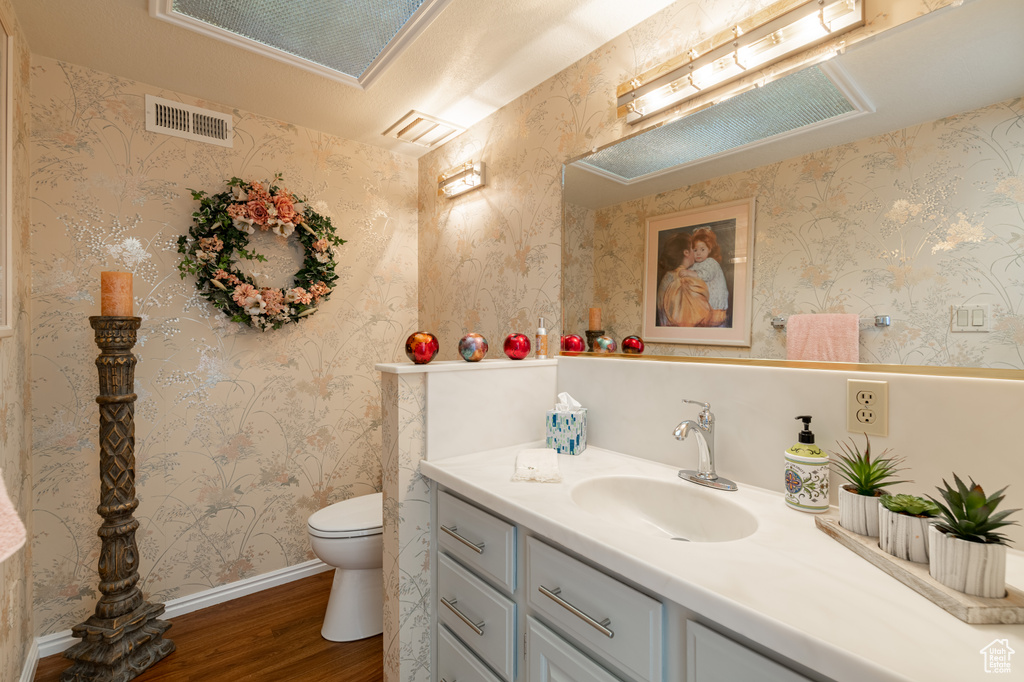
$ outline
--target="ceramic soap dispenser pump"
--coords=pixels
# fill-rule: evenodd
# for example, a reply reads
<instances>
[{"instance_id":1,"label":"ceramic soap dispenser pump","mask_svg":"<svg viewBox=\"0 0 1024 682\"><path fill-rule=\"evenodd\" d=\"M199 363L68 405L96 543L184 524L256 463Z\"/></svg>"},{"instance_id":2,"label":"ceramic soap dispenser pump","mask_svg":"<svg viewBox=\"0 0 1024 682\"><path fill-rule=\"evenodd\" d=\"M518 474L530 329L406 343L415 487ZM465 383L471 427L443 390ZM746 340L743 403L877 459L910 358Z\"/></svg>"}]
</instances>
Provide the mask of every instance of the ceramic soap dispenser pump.
<instances>
[{"instance_id":1,"label":"ceramic soap dispenser pump","mask_svg":"<svg viewBox=\"0 0 1024 682\"><path fill-rule=\"evenodd\" d=\"M796 416L796 419L803 421L803 430L798 433L798 442L785 451L785 484L786 490L785 501L791 508L810 513L823 513L829 510L829 459L827 454L814 444L814 434L810 430L811 415Z\"/></svg>"}]
</instances>

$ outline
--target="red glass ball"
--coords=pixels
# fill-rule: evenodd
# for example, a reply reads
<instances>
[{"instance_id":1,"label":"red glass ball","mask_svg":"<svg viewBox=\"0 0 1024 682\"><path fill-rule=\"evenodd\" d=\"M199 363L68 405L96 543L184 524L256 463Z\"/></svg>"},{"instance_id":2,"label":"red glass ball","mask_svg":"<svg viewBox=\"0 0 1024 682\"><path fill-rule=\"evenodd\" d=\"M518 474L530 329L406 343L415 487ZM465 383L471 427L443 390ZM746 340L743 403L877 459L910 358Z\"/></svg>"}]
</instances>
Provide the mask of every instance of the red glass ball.
<instances>
[{"instance_id":1,"label":"red glass ball","mask_svg":"<svg viewBox=\"0 0 1024 682\"><path fill-rule=\"evenodd\" d=\"M432 334L426 332L418 331L409 336L406 342L405 349L406 354L409 359L416 364L427 364L435 357L439 349L439 344L437 338Z\"/></svg>"},{"instance_id":2,"label":"red glass ball","mask_svg":"<svg viewBox=\"0 0 1024 682\"><path fill-rule=\"evenodd\" d=\"M504 342L504 352L510 359L517 360L525 358L529 353L531 349L531 344L529 339L526 335L518 333L512 333L507 336Z\"/></svg>"},{"instance_id":3,"label":"red glass ball","mask_svg":"<svg viewBox=\"0 0 1024 682\"><path fill-rule=\"evenodd\" d=\"M584 339L578 335L570 334L561 337L561 350L568 353L573 353L584 352L586 348Z\"/></svg>"},{"instance_id":4,"label":"red glass ball","mask_svg":"<svg viewBox=\"0 0 1024 682\"><path fill-rule=\"evenodd\" d=\"M645 347L644 341L638 336L632 335L622 339L622 351L627 354L642 354Z\"/></svg>"}]
</instances>

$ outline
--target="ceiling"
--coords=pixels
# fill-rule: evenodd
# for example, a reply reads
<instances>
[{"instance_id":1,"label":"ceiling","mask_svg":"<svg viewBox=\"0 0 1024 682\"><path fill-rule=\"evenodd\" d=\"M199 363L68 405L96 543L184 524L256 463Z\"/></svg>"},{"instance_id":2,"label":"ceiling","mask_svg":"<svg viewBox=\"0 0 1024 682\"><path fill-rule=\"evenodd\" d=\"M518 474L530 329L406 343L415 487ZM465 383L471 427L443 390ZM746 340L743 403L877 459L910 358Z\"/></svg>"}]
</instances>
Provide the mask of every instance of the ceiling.
<instances>
[{"instance_id":1,"label":"ceiling","mask_svg":"<svg viewBox=\"0 0 1024 682\"><path fill-rule=\"evenodd\" d=\"M520 0L510 1L450 0L435 18L364 91L149 16L149 0L11 0L33 53L60 60L365 143L419 158L427 149L380 135L404 114L414 109L466 128L477 122L669 4L674 0Z\"/></svg>"}]
</instances>

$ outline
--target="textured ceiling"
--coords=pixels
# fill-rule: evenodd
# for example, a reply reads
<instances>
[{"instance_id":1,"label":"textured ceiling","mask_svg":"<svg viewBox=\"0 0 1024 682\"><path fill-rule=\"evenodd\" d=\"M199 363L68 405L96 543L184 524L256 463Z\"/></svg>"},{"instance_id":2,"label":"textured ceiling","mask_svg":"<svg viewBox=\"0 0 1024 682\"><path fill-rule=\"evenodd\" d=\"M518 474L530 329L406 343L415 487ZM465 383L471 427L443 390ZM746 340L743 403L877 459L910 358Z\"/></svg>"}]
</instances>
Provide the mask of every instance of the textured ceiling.
<instances>
[{"instance_id":1,"label":"textured ceiling","mask_svg":"<svg viewBox=\"0 0 1024 682\"><path fill-rule=\"evenodd\" d=\"M426 152L425 148L382 137L381 132L413 108L467 128L667 5L673 0L520 0L508 1L453 0L408 48L390 62L385 72L367 89L362 91L151 17L145 0L12 0L32 52L321 131L417 157Z\"/></svg>"}]
</instances>

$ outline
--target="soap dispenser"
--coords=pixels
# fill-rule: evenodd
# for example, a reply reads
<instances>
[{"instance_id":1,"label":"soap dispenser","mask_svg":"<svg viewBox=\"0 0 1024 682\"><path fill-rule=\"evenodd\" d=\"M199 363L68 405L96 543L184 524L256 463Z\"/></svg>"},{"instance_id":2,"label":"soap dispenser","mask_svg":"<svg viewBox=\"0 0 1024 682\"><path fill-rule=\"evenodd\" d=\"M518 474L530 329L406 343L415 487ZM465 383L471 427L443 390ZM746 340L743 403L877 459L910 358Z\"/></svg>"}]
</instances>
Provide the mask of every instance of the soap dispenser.
<instances>
[{"instance_id":1,"label":"soap dispenser","mask_svg":"<svg viewBox=\"0 0 1024 682\"><path fill-rule=\"evenodd\" d=\"M827 454L814 444L814 434L810 431L811 415L803 415L795 418L803 422L803 430L798 433L798 442L785 451L785 484L786 490L785 501L791 508L808 513L823 513L829 511L829 459Z\"/></svg>"}]
</instances>

